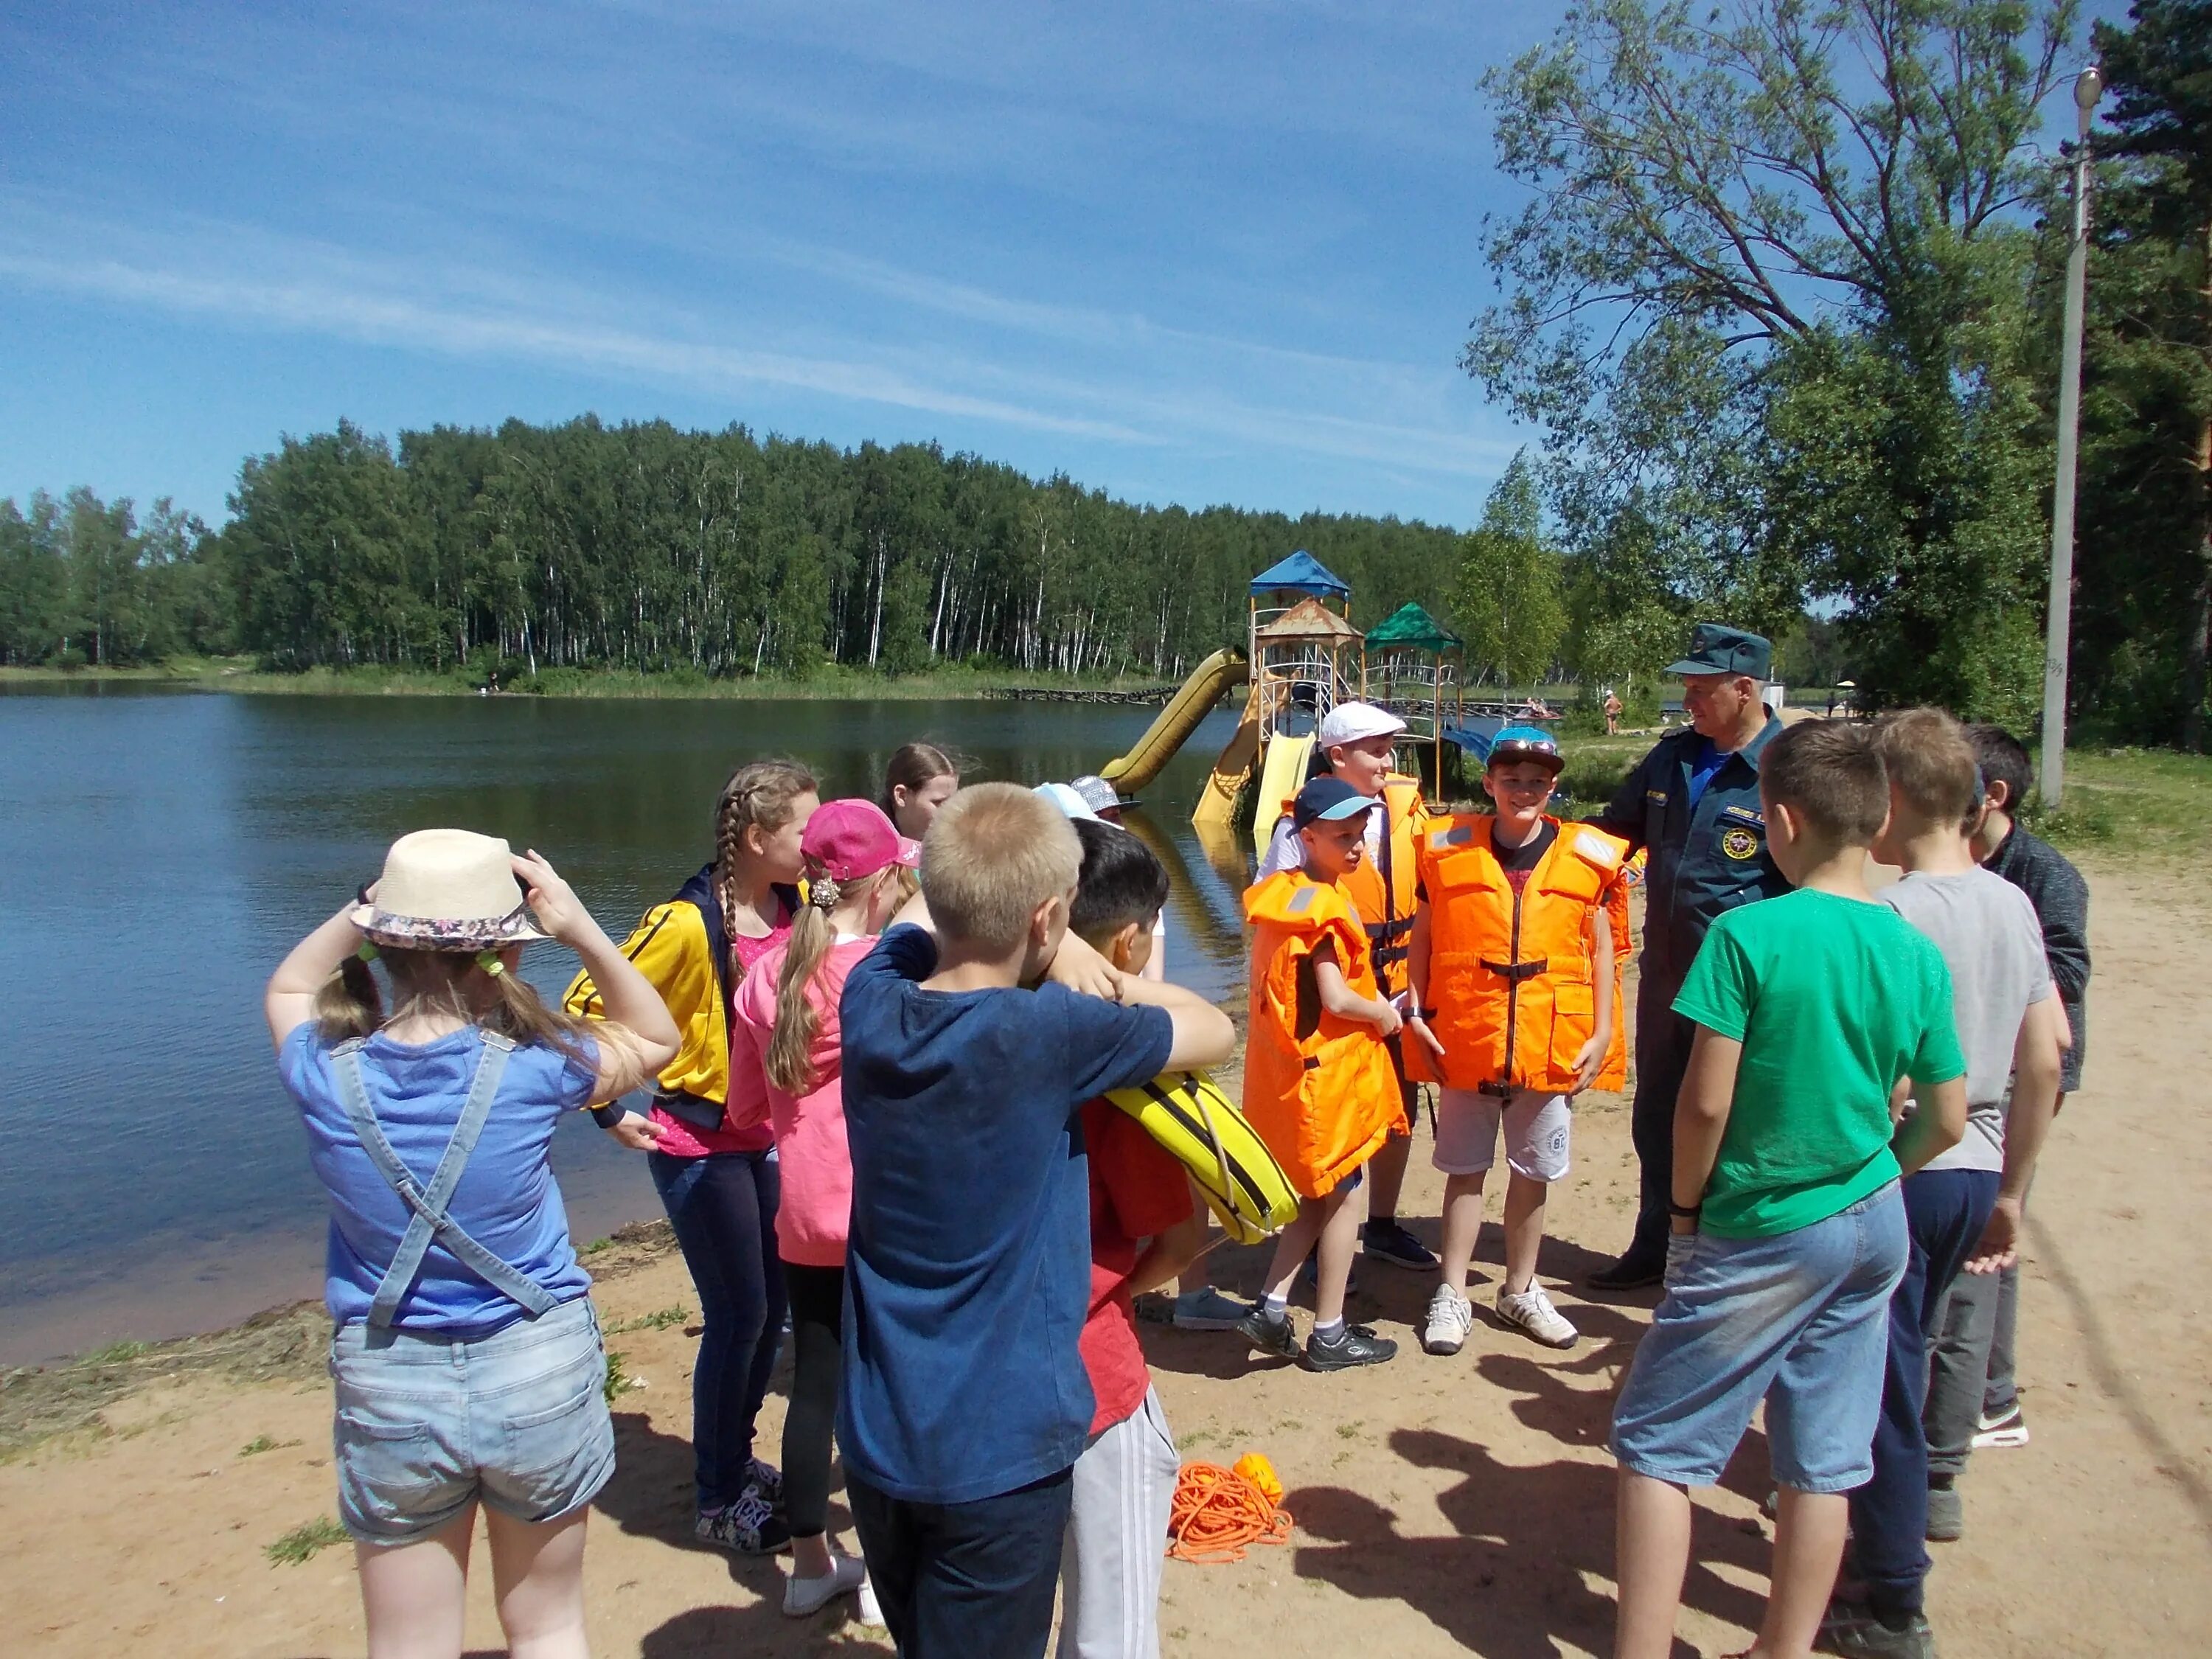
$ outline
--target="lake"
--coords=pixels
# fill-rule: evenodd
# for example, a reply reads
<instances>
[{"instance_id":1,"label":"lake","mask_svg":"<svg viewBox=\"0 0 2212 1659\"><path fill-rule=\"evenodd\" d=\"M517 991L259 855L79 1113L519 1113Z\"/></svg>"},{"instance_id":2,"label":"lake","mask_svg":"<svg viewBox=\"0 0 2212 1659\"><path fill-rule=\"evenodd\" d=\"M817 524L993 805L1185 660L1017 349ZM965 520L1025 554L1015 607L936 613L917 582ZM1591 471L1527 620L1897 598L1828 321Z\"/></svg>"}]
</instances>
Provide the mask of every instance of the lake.
<instances>
[{"instance_id":1,"label":"lake","mask_svg":"<svg viewBox=\"0 0 2212 1659\"><path fill-rule=\"evenodd\" d=\"M551 858L616 937L708 858L712 805L726 773L745 758L790 754L816 768L830 795L876 793L887 757L902 741L925 737L970 757L968 776L1031 783L1094 771L1143 732L1151 709L1007 702L558 700L240 696L66 686L0 696L0 1365L217 1327L319 1290L324 1212L294 1110L277 1084L259 1006L262 984L289 947L379 869L385 847L407 830L447 823L499 835ZM1233 717L1218 710L1150 788L1130 823L1167 860L1176 885L1168 922L1170 977L1224 1000L1242 982L1241 869L1210 866L1187 820ZM660 1211L644 1165L578 1115L556 1134L553 1152L578 1243ZM559 946L539 945L525 959L532 982L557 994L574 966Z\"/></svg>"}]
</instances>

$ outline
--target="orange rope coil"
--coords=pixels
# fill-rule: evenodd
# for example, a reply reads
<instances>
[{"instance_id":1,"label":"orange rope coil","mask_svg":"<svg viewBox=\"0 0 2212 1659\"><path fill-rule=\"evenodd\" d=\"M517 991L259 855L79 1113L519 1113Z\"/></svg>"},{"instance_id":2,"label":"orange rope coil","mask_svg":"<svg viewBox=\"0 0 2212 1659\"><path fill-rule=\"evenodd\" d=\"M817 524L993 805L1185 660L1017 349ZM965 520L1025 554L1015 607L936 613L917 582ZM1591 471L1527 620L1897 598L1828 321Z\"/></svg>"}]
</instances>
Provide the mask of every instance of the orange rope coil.
<instances>
[{"instance_id":1,"label":"orange rope coil","mask_svg":"<svg viewBox=\"0 0 2212 1659\"><path fill-rule=\"evenodd\" d=\"M1197 1563L1224 1563L1243 1560L1249 1545L1255 1543L1284 1544L1289 1542L1293 1519L1244 1468L1245 1462L1257 1462L1255 1473L1273 1479L1263 1459L1245 1459L1235 1469L1195 1461L1182 1467L1172 1503L1168 1555L1172 1559Z\"/></svg>"}]
</instances>

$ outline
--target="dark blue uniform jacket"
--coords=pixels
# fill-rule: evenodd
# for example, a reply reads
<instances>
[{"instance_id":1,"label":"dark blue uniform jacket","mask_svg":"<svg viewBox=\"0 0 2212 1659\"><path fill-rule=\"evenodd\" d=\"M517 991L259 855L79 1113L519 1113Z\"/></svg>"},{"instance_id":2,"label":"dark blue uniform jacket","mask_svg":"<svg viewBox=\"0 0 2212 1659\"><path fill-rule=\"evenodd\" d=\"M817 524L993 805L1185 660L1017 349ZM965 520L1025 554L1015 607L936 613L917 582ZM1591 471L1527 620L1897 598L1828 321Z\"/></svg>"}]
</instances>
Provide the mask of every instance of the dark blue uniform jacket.
<instances>
[{"instance_id":1,"label":"dark blue uniform jacket","mask_svg":"<svg viewBox=\"0 0 2212 1659\"><path fill-rule=\"evenodd\" d=\"M1727 757L1692 808L1689 793L1690 771L1705 740L1692 728L1662 738L1639 762L1607 807L1592 823L1647 851L1645 934L1641 970L1645 980L1679 987L1714 919L1729 908L1790 890L1770 855L1759 790L1758 756L1782 726L1772 717L1745 748Z\"/></svg>"}]
</instances>

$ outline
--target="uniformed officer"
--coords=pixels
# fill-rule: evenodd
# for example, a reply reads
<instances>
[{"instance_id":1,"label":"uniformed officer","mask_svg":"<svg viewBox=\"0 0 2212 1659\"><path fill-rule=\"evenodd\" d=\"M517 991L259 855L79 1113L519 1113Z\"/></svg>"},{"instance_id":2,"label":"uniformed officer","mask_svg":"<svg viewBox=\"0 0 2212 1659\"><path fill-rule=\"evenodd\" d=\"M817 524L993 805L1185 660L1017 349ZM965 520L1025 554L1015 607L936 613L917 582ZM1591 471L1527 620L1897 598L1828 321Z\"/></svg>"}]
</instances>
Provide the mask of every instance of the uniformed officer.
<instances>
[{"instance_id":1,"label":"uniformed officer","mask_svg":"<svg viewBox=\"0 0 2212 1659\"><path fill-rule=\"evenodd\" d=\"M1632 1109L1632 1139L1641 1166L1640 1205L1633 1240L1623 1255L1588 1278L1594 1289L1629 1289L1658 1283L1662 1276L1668 1221L1674 1105L1696 1028L1671 1006L1711 921L1724 910L1789 890L1769 854L1759 790L1759 755L1780 726L1761 700L1771 663L1770 641L1756 635L1714 623L1693 628L1688 654L1665 672L1682 677L1688 729L1663 737L1638 763L1595 824L1647 850L1646 918L1635 1032L1636 1082Z\"/></svg>"}]
</instances>

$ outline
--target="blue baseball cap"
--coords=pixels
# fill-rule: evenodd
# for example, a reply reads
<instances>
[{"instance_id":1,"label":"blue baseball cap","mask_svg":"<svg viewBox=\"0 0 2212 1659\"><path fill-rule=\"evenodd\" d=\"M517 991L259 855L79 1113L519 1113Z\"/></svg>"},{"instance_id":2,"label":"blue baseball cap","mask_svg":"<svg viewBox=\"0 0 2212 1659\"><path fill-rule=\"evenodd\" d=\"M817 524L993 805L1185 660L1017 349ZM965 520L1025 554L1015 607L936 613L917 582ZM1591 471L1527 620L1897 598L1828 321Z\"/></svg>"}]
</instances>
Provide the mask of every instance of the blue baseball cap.
<instances>
[{"instance_id":1,"label":"blue baseball cap","mask_svg":"<svg viewBox=\"0 0 2212 1659\"><path fill-rule=\"evenodd\" d=\"M1553 735L1534 726L1517 725L1503 728L1493 737L1485 768L1528 762L1547 767L1555 777L1564 769L1564 758Z\"/></svg>"},{"instance_id":2,"label":"blue baseball cap","mask_svg":"<svg viewBox=\"0 0 2212 1659\"><path fill-rule=\"evenodd\" d=\"M1306 783L1293 800L1291 813L1294 829L1301 830L1316 822L1344 820L1362 815L1381 804L1378 798L1364 794L1340 779L1326 775Z\"/></svg>"}]
</instances>

